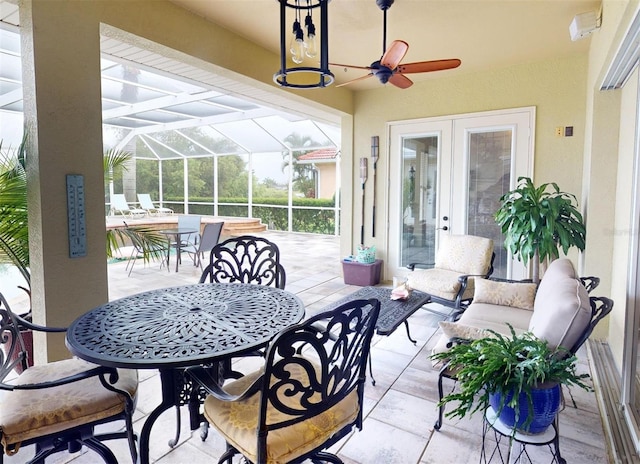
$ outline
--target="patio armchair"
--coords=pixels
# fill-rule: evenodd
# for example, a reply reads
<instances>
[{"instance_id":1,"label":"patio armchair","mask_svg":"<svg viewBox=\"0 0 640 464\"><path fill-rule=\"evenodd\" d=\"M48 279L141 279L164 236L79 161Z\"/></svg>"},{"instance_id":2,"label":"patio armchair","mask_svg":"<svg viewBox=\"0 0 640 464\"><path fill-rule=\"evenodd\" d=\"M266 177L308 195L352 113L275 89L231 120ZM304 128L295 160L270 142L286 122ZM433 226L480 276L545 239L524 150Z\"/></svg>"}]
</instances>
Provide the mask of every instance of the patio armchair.
<instances>
[{"instance_id":1,"label":"patio armchair","mask_svg":"<svg viewBox=\"0 0 640 464\"><path fill-rule=\"evenodd\" d=\"M210 260L199 279L199 283L244 283L268 286L284 289L286 280L286 274L284 268L280 263L280 251L276 244L266 239L247 235L248 236L233 237L215 245L210 252ZM232 358L227 358L218 365L207 369L213 377L238 379L244 375L240 372L232 370ZM169 441L170 446L175 446L179 438L181 426L180 406L176 406L176 436ZM244 356L264 356L264 350L256 350L242 354ZM207 430L203 429L200 434L204 441L207 436Z\"/></svg>"},{"instance_id":2,"label":"patio armchair","mask_svg":"<svg viewBox=\"0 0 640 464\"><path fill-rule=\"evenodd\" d=\"M197 245L191 244L184 246L181 250L193 256L194 265L202 267L202 259L204 258L204 254L209 252L218 244L224 223L225 222L218 222L214 223L209 223L205 224L199 243Z\"/></svg>"},{"instance_id":3,"label":"patio armchair","mask_svg":"<svg viewBox=\"0 0 640 464\"><path fill-rule=\"evenodd\" d=\"M179 229L192 230L197 232L186 234L179 235L180 245L180 252L176 258L181 263L181 253L188 248L193 247L197 248L201 238L201 215L190 215L186 214L184 215L179 215L177 225ZM177 250L178 248L178 243L174 241L169 245Z\"/></svg>"},{"instance_id":4,"label":"patio armchair","mask_svg":"<svg viewBox=\"0 0 640 464\"><path fill-rule=\"evenodd\" d=\"M430 295L430 303L438 303L453 310L447 314L425 307L430 311L451 318L455 317L460 314L473 299L474 287L474 278L488 278L493 272L493 264L495 257L493 241L487 238L469 235L443 235L434 264L412 263L407 266L412 272L407 275L407 284L410 288L418 290Z\"/></svg>"},{"instance_id":5,"label":"patio armchair","mask_svg":"<svg viewBox=\"0 0 640 464\"><path fill-rule=\"evenodd\" d=\"M130 208L125 198L124 194L113 194L111 198L111 214L115 216L115 215L119 214L124 217L133 218L139 218L144 217L148 214L145 210L137 208Z\"/></svg>"},{"instance_id":6,"label":"patio armchair","mask_svg":"<svg viewBox=\"0 0 640 464\"><path fill-rule=\"evenodd\" d=\"M162 214L167 215L171 215L175 212L172 209L163 207L156 207L153 202L149 194L141 194L137 194L137 195L140 206L140 208L146 211L150 215L160 215Z\"/></svg>"},{"instance_id":7,"label":"patio armchair","mask_svg":"<svg viewBox=\"0 0 640 464\"><path fill-rule=\"evenodd\" d=\"M35 455L29 463L43 463L48 456L62 451L77 452L84 446L97 453L105 463L118 463L113 453L103 442L107 440L127 438L133 463L137 461L136 438L133 431L132 418L136 402L138 385L137 371L103 367L74 358L30 367L28 360L30 355L22 333L27 330L50 332L65 332L65 328L48 328L31 323L12 312L4 296L0 293L0 338L4 343L4 351L0 351L0 438L1 445L0 464L4 455L15 455L22 447L35 444ZM124 421L124 430L100 434L95 433L95 426L115 421Z\"/></svg>"},{"instance_id":8,"label":"patio armchair","mask_svg":"<svg viewBox=\"0 0 640 464\"><path fill-rule=\"evenodd\" d=\"M222 387L210 371L201 367L187 369L187 375L204 388L209 395L204 402L204 417L227 441L227 449L217 462L230 464L234 455L241 454L248 462L257 463L277 462L282 463L309 461L343 463L337 456L325 451L355 429L362 429L366 372L371 340L380 308L378 299L351 301L331 311L325 312L284 330L274 338L267 350L264 367ZM327 327L326 331L315 330L316 323ZM198 405L198 397L192 400Z\"/></svg>"}]
</instances>

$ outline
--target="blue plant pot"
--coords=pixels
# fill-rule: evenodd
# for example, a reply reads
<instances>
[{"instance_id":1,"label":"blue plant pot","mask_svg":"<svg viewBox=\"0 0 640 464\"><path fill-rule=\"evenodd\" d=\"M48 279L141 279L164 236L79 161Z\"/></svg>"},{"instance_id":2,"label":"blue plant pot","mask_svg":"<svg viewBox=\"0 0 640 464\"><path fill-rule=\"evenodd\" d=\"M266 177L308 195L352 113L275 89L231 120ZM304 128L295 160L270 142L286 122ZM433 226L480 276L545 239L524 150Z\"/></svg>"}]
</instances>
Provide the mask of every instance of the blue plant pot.
<instances>
[{"instance_id":1,"label":"blue plant pot","mask_svg":"<svg viewBox=\"0 0 640 464\"><path fill-rule=\"evenodd\" d=\"M532 434L536 434L544 432L553 422L560 408L561 394L561 386L557 384L546 388L539 388L532 390L533 412L533 418L530 424L525 427L529 414L529 405L526 393L521 393L519 399L519 411L517 423L516 422L516 411L507 405L513 396L513 392L509 392L505 395L502 410L500 408L503 392L494 392L489 395L489 402L491 406L498 414L499 420L507 426L522 432Z\"/></svg>"}]
</instances>

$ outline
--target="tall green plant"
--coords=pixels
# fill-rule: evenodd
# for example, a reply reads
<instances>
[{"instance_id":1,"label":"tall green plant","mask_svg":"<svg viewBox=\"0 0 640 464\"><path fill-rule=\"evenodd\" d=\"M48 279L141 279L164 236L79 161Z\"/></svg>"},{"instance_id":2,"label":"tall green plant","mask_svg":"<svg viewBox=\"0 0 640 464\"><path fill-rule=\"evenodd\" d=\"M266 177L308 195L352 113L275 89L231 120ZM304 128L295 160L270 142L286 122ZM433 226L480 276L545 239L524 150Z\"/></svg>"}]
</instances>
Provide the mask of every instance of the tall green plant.
<instances>
[{"instance_id":1,"label":"tall green plant","mask_svg":"<svg viewBox=\"0 0 640 464\"><path fill-rule=\"evenodd\" d=\"M546 183L536 188L529 177L519 177L517 188L503 195L500 199L501 205L495 214L495 218L505 236L505 247L515 256L526 265L532 259L533 269L532 278L536 283L539 279L539 264L548 259L552 260L559 257L559 248L566 255L570 247L576 247L581 251L585 249L586 231L582 215L577 208L577 200L574 195L561 191L556 183Z\"/></svg>"}]
</instances>

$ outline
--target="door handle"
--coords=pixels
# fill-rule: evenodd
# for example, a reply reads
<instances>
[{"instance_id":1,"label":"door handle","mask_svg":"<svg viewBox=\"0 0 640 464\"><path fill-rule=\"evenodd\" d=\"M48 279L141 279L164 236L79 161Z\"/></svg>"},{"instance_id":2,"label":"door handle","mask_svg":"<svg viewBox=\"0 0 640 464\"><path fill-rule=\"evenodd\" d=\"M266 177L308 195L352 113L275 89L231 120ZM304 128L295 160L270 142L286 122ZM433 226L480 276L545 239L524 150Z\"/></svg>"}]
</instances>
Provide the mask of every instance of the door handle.
<instances>
[{"instance_id":1,"label":"door handle","mask_svg":"<svg viewBox=\"0 0 640 464\"><path fill-rule=\"evenodd\" d=\"M446 226L441 227L443 228L439 228L436 230L440 230L447 231L448 229L448 227Z\"/></svg>"}]
</instances>

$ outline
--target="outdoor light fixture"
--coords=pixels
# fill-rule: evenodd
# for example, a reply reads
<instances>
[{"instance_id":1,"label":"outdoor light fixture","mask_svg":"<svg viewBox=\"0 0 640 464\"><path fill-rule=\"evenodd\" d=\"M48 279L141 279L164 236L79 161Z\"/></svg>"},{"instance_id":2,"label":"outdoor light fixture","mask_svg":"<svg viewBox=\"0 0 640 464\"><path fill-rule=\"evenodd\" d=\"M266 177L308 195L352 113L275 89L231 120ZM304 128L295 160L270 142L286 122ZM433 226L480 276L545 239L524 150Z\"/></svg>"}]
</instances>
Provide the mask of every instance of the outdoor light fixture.
<instances>
[{"instance_id":1,"label":"outdoor light fixture","mask_svg":"<svg viewBox=\"0 0 640 464\"><path fill-rule=\"evenodd\" d=\"M298 88L302 89L326 87L334 82L334 76L329 69L328 56L328 4L330 0L277 0L280 4L280 70L274 74L274 82L283 87ZM302 65L305 60L312 65L306 66ZM315 31L319 30L319 37Z\"/></svg>"}]
</instances>

